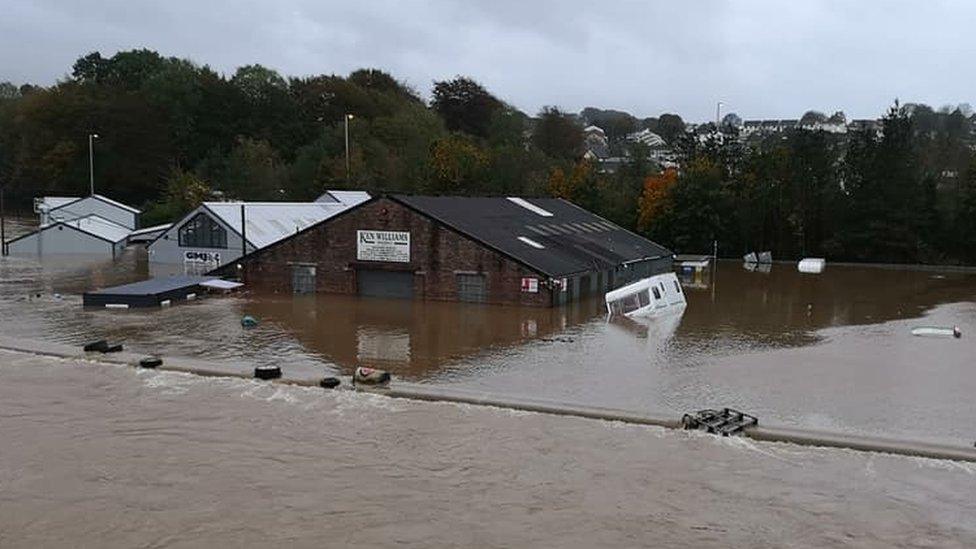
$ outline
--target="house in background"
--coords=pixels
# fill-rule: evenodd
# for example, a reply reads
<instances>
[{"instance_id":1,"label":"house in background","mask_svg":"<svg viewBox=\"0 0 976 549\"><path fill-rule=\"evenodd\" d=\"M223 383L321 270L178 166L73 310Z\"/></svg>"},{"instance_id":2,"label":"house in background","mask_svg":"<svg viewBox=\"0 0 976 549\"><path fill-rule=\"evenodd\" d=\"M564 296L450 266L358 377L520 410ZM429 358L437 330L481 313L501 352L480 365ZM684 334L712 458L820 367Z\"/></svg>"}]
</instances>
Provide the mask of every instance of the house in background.
<instances>
[{"instance_id":1,"label":"house in background","mask_svg":"<svg viewBox=\"0 0 976 549\"><path fill-rule=\"evenodd\" d=\"M188 274L203 273L230 263L243 255L263 248L314 224L321 222L369 199L369 194L361 191L328 191L314 202L205 202L169 227L148 245L149 263L181 266L183 272Z\"/></svg>"}]
</instances>

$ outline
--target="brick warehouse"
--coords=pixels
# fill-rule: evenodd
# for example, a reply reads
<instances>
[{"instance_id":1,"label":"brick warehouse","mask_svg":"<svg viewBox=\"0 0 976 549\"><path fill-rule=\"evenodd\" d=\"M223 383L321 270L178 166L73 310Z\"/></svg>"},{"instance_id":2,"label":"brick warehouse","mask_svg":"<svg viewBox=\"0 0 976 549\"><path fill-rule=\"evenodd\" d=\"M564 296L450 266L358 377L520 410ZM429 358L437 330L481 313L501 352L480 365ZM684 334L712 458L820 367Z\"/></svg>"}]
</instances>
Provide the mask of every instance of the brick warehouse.
<instances>
[{"instance_id":1,"label":"brick warehouse","mask_svg":"<svg viewBox=\"0 0 976 549\"><path fill-rule=\"evenodd\" d=\"M671 270L672 252L564 200L548 198L530 199L495 197L437 197L390 195L375 198L240 259L237 263L222 268L218 273L239 277L256 292L357 294L369 296L544 306L554 306L597 294L639 278Z\"/></svg>"}]
</instances>

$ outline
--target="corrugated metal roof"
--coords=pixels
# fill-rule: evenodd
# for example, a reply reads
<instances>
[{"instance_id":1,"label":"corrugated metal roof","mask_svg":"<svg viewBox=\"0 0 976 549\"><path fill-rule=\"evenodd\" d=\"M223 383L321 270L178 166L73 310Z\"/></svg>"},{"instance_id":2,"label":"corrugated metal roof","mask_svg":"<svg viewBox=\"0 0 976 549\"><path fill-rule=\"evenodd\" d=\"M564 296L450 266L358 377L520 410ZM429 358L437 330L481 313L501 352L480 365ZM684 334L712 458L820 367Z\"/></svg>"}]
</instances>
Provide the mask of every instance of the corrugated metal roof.
<instances>
[{"instance_id":1,"label":"corrugated metal roof","mask_svg":"<svg viewBox=\"0 0 976 549\"><path fill-rule=\"evenodd\" d=\"M559 277L588 271L609 269L624 263L641 259L670 256L671 252L665 248L606 220L565 200L549 198L537 198L513 200L503 197L441 197L394 195L394 199L474 239L498 250L524 264L551 277ZM531 230L533 237L525 238Z\"/></svg>"},{"instance_id":2,"label":"corrugated metal roof","mask_svg":"<svg viewBox=\"0 0 976 549\"><path fill-rule=\"evenodd\" d=\"M295 203L273 202L205 202L204 206L231 228L239 233L241 229L241 205L245 207L246 233L247 240L254 248L260 249L312 225L332 217L356 205L369 199L369 194L364 193L342 194L344 202L317 202Z\"/></svg>"},{"instance_id":3,"label":"corrugated metal roof","mask_svg":"<svg viewBox=\"0 0 976 549\"><path fill-rule=\"evenodd\" d=\"M323 194L323 195L316 199L316 202L339 202L349 204L358 204L366 201L370 199L370 195L365 191L335 190L330 190Z\"/></svg>"},{"instance_id":4,"label":"corrugated metal roof","mask_svg":"<svg viewBox=\"0 0 976 549\"><path fill-rule=\"evenodd\" d=\"M117 224L94 214L80 218L62 222L66 225L72 226L85 233L116 243L125 240L130 235L130 229Z\"/></svg>"},{"instance_id":5,"label":"corrugated metal roof","mask_svg":"<svg viewBox=\"0 0 976 549\"><path fill-rule=\"evenodd\" d=\"M50 196L41 198L41 204L49 209L57 208L81 199L78 197L70 197Z\"/></svg>"},{"instance_id":6,"label":"corrugated metal roof","mask_svg":"<svg viewBox=\"0 0 976 549\"><path fill-rule=\"evenodd\" d=\"M154 233L168 230L173 224L171 223L167 223L145 228L130 232L130 236L140 236L146 234Z\"/></svg>"},{"instance_id":7,"label":"corrugated metal roof","mask_svg":"<svg viewBox=\"0 0 976 549\"><path fill-rule=\"evenodd\" d=\"M98 199L115 206L133 213L138 214L142 212L138 209L133 207L114 200L107 197L103 195L97 194L91 195Z\"/></svg>"}]
</instances>

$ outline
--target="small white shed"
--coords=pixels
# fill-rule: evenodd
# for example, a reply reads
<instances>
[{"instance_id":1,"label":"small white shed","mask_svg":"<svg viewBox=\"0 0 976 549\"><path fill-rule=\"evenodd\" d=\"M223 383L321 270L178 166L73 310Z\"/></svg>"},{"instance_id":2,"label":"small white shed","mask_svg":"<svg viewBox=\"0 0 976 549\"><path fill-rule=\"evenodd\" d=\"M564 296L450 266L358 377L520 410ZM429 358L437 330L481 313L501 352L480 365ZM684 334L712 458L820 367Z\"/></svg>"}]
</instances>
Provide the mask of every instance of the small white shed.
<instances>
[{"instance_id":1,"label":"small white shed","mask_svg":"<svg viewBox=\"0 0 976 549\"><path fill-rule=\"evenodd\" d=\"M33 232L21 236L8 242L8 251L10 255L28 256L33 255L101 255L114 258L124 252L130 230L113 222L95 215L89 215L84 217L65 221L58 221L41 227Z\"/></svg>"}]
</instances>

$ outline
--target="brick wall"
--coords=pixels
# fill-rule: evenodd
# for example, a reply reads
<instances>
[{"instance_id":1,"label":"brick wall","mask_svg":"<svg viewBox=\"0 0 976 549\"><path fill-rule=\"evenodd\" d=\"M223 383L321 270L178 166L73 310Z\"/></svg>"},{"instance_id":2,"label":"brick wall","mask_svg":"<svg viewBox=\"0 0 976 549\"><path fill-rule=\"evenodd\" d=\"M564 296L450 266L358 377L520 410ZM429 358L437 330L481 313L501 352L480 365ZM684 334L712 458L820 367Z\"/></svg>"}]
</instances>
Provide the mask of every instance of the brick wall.
<instances>
[{"instance_id":1,"label":"brick wall","mask_svg":"<svg viewBox=\"0 0 976 549\"><path fill-rule=\"evenodd\" d=\"M330 220L253 255L243 261L242 279L252 291L291 293L292 265L296 263L315 265L317 292L357 294L356 269L405 270L414 272L414 297L418 299L457 300L457 272L478 272L486 276L488 302L540 306L552 306L552 293L541 284L544 278L502 255L390 199L381 198ZM405 231L410 233L410 263L357 262L357 230ZM538 293L521 292L522 277L539 277L540 284Z\"/></svg>"}]
</instances>

